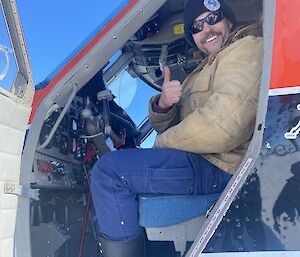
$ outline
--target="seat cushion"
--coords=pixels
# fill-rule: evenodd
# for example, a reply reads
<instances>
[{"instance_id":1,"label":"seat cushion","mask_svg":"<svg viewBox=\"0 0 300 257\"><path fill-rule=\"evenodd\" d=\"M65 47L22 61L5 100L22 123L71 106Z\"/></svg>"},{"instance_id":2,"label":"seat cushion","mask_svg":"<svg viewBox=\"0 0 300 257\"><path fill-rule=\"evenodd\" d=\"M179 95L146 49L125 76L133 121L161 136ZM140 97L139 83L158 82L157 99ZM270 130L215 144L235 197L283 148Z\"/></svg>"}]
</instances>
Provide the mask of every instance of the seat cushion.
<instances>
[{"instance_id":1,"label":"seat cushion","mask_svg":"<svg viewBox=\"0 0 300 257\"><path fill-rule=\"evenodd\" d=\"M139 195L139 220L140 226L145 227L163 227L172 225L180 223L186 221L195 217L204 215L211 206L216 202L220 195L221 194L195 195L153 195L150 194L146 195Z\"/></svg>"}]
</instances>

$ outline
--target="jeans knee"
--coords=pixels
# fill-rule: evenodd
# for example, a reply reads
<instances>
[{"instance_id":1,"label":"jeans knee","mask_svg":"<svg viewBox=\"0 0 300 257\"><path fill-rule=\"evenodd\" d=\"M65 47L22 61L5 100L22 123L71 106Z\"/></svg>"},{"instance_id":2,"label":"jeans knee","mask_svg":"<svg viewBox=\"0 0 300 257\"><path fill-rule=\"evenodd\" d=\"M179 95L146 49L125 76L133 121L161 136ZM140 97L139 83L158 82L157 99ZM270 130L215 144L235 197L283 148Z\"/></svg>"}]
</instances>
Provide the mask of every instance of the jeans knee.
<instances>
[{"instance_id":1,"label":"jeans knee","mask_svg":"<svg viewBox=\"0 0 300 257\"><path fill-rule=\"evenodd\" d=\"M117 177L115 173L116 173L114 165L116 161L116 157L114 153L115 152L110 152L101 156L99 160L95 163L92 169L91 176L92 188L96 183L99 187L100 186L104 184L107 183Z\"/></svg>"},{"instance_id":2,"label":"jeans knee","mask_svg":"<svg viewBox=\"0 0 300 257\"><path fill-rule=\"evenodd\" d=\"M113 162L111 156L111 152L110 152L103 155L97 160L92 169L92 177L97 177L97 175L108 168L109 167L110 167Z\"/></svg>"}]
</instances>

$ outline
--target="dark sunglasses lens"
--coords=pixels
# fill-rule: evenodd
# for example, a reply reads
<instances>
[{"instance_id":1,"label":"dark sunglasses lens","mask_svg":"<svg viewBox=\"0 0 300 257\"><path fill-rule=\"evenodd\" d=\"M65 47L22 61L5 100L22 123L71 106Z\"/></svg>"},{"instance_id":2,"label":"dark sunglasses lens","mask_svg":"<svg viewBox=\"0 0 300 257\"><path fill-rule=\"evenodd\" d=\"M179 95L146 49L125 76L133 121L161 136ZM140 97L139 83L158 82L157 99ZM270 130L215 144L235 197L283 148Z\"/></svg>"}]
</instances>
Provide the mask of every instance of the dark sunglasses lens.
<instances>
[{"instance_id":1,"label":"dark sunglasses lens","mask_svg":"<svg viewBox=\"0 0 300 257\"><path fill-rule=\"evenodd\" d=\"M191 27L191 29L190 29L192 34L195 34L201 32L203 29L203 20L197 20L199 21L194 21Z\"/></svg>"},{"instance_id":2,"label":"dark sunglasses lens","mask_svg":"<svg viewBox=\"0 0 300 257\"><path fill-rule=\"evenodd\" d=\"M217 13L212 13L205 18L205 21L210 25L214 25L221 21L223 19L223 15L222 12L215 12Z\"/></svg>"},{"instance_id":3,"label":"dark sunglasses lens","mask_svg":"<svg viewBox=\"0 0 300 257\"><path fill-rule=\"evenodd\" d=\"M217 23L216 22L218 18L218 16L214 14L212 14L206 17L206 21L209 25L213 25Z\"/></svg>"},{"instance_id":4,"label":"dark sunglasses lens","mask_svg":"<svg viewBox=\"0 0 300 257\"><path fill-rule=\"evenodd\" d=\"M203 19L194 21L192 25L191 26L190 31L193 35L194 34L201 32L203 29L204 22L205 22L210 25L214 25L221 21L223 18L224 17L222 12L213 12L211 13Z\"/></svg>"}]
</instances>

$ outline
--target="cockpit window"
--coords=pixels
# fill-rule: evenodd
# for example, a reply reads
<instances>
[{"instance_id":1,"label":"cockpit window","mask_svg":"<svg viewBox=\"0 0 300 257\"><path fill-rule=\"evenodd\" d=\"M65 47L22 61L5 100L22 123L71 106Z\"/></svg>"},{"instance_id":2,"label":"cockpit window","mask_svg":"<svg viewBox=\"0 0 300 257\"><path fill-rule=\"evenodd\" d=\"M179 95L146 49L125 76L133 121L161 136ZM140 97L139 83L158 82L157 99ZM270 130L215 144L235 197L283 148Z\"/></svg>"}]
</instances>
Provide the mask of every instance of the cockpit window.
<instances>
[{"instance_id":1,"label":"cockpit window","mask_svg":"<svg viewBox=\"0 0 300 257\"><path fill-rule=\"evenodd\" d=\"M150 97L158 93L157 91L145 84L142 80L138 78L134 78L125 70L120 73L120 74L109 86L109 88L112 92L115 97L115 101L119 106L125 110L128 115L132 118L136 125L138 125L147 117L148 113L148 102L144 99L150 99Z\"/></svg>"},{"instance_id":2,"label":"cockpit window","mask_svg":"<svg viewBox=\"0 0 300 257\"><path fill-rule=\"evenodd\" d=\"M17 75L17 64L11 43L4 16L3 10L1 7L0 20L0 87L4 88L6 90L10 91Z\"/></svg>"}]
</instances>

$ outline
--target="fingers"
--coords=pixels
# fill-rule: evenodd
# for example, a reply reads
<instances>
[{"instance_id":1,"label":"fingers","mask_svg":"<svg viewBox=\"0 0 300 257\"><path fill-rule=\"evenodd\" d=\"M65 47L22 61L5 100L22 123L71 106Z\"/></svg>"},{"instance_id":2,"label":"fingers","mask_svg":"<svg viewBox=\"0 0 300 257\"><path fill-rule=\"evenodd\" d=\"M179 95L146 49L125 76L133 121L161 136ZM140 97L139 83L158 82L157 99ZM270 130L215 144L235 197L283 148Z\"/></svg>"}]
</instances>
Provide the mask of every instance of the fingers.
<instances>
[{"instance_id":1,"label":"fingers","mask_svg":"<svg viewBox=\"0 0 300 257\"><path fill-rule=\"evenodd\" d=\"M162 93L158 103L160 107L165 108L171 107L174 104L178 103L180 100L182 92L182 87L180 81L176 80L171 80L171 73L170 68L166 66L164 69L164 81L162 87Z\"/></svg>"},{"instance_id":2,"label":"fingers","mask_svg":"<svg viewBox=\"0 0 300 257\"><path fill-rule=\"evenodd\" d=\"M164 69L164 83L171 81L171 72L168 66L165 66Z\"/></svg>"},{"instance_id":3,"label":"fingers","mask_svg":"<svg viewBox=\"0 0 300 257\"><path fill-rule=\"evenodd\" d=\"M182 91L182 89L180 81L176 80L171 80L173 81L169 81L167 85L167 86L176 89L174 90L178 90Z\"/></svg>"},{"instance_id":4,"label":"fingers","mask_svg":"<svg viewBox=\"0 0 300 257\"><path fill-rule=\"evenodd\" d=\"M181 85L180 81L176 80L171 80L171 72L169 67L167 66L165 66L164 69L164 80L163 84L165 84L162 86L173 86L178 87L179 85L181 89Z\"/></svg>"}]
</instances>

